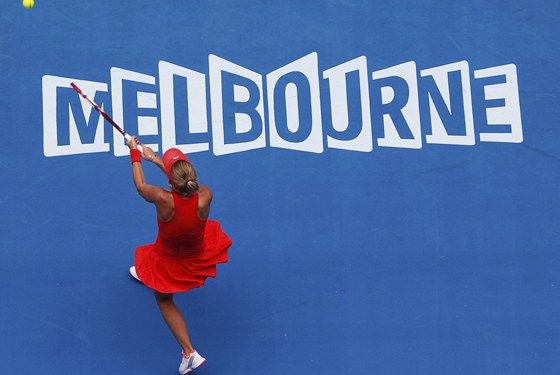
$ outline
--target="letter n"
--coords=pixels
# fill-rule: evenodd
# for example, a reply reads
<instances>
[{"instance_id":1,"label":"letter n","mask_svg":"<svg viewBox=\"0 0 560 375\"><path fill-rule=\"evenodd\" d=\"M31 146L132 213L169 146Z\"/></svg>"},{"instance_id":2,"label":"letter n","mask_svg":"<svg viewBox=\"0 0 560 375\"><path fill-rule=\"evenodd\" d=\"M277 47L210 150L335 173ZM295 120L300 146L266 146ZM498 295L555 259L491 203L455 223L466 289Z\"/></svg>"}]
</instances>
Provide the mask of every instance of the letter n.
<instances>
[{"instance_id":1,"label":"letter n","mask_svg":"<svg viewBox=\"0 0 560 375\"><path fill-rule=\"evenodd\" d=\"M475 145L474 126L468 63L464 61L432 68L420 71L423 78L422 84L426 89L429 100L429 110L432 134L426 136L426 143L465 145Z\"/></svg>"}]
</instances>

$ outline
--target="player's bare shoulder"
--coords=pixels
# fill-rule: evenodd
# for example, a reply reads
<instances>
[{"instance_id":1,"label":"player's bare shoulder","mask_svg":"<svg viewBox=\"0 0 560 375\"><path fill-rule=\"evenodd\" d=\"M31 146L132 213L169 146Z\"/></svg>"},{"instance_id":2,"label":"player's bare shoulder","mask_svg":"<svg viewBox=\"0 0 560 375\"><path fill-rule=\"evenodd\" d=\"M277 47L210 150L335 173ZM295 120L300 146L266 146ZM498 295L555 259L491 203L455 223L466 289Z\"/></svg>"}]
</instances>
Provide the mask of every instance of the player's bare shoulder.
<instances>
[{"instance_id":1,"label":"player's bare shoulder","mask_svg":"<svg viewBox=\"0 0 560 375\"><path fill-rule=\"evenodd\" d=\"M199 185L199 191L198 189L199 199L199 206L209 205L212 200L213 194L211 190L208 186L203 185Z\"/></svg>"},{"instance_id":2,"label":"player's bare shoulder","mask_svg":"<svg viewBox=\"0 0 560 375\"><path fill-rule=\"evenodd\" d=\"M212 198L212 191L208 187L203 185L199 185L198 196L198 215L199 219L204 220L208 218L210 211L210 205Z\"/></svg>"}]
</instances>

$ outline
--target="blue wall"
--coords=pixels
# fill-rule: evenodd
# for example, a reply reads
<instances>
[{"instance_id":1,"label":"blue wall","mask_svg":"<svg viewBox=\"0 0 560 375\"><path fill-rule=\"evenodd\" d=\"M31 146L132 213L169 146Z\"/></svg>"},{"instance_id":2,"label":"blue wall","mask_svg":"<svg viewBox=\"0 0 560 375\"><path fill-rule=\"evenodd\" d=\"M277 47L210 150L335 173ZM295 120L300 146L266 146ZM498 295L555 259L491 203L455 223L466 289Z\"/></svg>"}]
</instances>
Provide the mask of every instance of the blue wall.
<instances>
[{"instance_id":1,"label":"blue wall","mask_svg":"<svg viewBox=\"0 0 560 375\"><path fill-rule=\"evenodd\" d=\"M482 375L557 374L560 363L559 244L559 103L560 5L557 1L426 1L422 2L346 0L265 2L259 1L37 1L34 9L24 9L19 1L3 2L0 18L0 107L2 115L2 146L0 154L0 374L26 374L40 369L43 374L174 374L180 351L161 319L150 292L127 275L135 247L155 240L155 211L135 193L123 139L68 87L74 80L126 129L159 150L178 144L197 166L200 180L214 190L212 215L234 239L229 261L205 287L176 298L187 319L194 344L209 360L197 374L291 374ZM150 183L165 186L166 180L152 165L144 165Z\"/></svg>"}]
</instances>

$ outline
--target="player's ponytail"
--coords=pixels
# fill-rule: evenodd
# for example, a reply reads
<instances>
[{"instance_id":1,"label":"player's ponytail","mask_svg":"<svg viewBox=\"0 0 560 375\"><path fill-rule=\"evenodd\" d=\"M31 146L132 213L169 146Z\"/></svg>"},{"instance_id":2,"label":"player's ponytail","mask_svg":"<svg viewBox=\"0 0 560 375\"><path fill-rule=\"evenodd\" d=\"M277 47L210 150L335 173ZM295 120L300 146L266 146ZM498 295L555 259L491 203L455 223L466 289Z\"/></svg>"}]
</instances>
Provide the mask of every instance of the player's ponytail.
<instances>
[{"instance_id":1,"label":"player's ponytail","mask_svg":"<svg viewBox=\"0 0 560 375\"><path fill-rule=\"evenodd\" d=\"M171 171L172 185L172 190L184 197L189 197L199 190L199 186L197 182L197 177L196 172L193 166L188 162L181 160L174 163Z\"/></svg>"}]
</instances>

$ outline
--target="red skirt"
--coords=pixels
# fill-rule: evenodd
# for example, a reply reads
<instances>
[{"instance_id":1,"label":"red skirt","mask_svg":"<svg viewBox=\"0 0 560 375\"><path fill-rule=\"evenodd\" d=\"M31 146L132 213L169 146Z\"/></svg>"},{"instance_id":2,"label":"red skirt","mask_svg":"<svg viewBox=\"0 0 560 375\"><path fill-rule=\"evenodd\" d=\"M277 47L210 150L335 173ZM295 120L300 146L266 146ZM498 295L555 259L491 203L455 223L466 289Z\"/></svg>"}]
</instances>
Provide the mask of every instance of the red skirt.
<instances>
[{"instance_id":1,"label":"red skirt","mask_svg":"<svg viewBox=\"0 0 560 375\"><path fill-rule=\"evenodd\" d=\"M185 292L203 285L208 277L216 277L216 264L228 262L228 250L232 243L231 239L222 230L220 225L217 221L207 220L204 237L204 245L200 253L185 258L167 257L163 254L159 254L154 251L154 244L145 245L136 248L135 257L135 264L137 275L146 286L161 293L170 293Z\"/></svg>"}]
</instances>

